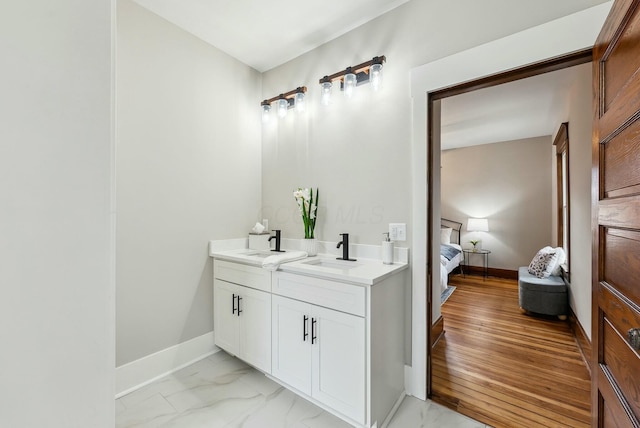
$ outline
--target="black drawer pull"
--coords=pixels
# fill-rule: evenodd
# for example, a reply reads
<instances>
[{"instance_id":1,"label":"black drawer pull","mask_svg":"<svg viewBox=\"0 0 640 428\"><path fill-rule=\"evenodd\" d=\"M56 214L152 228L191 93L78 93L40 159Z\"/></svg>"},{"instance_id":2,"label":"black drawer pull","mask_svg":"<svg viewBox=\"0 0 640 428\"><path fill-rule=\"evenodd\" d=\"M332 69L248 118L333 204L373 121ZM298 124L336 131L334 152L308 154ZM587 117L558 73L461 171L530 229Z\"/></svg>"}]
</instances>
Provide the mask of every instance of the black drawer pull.
<instances>
[{"instance_id":1,"label":"black drawer pull","mask_svg":"<svg viewBox=\"0 0 640 428\"><path fill-rule=\"evenodd\" d=\"M317 322L315 318L312 318L311 338L311 343L313 344L317 341L316 330L316 322Z\"/></svg>"},{"instance_id":2,"label":"black drawer pull","mask_svg":"<svg viewBox=\"0 0 640 428\"><path fill-rule=\"evenodd\" d=\"M236 310L235 302L236 298L236 295L234 294L232 294L232 314L235 314Z\"/></svg>"},{"instance_id":3,"label":"black drawer pull","mask_svg":"<svg viewBox=\"0 0 640 428\"><path fill-rule=\"evenodd\" d=\"M305 315L303 315L303 341L307 341L306 340L308 336L309 335L307 330L308 322L308 317Z\"/></svg>"},{"instance_id":4,"label":"black drawer pull","mask_svg":"<svg viewBox=\"0 0 640 428\"><path fill-rule=\"evenodd\" d=\"M241 304L242 296L241 298L239 294L237 297L238 301L237 308L237 314L239 317L241 312L242 312L241 308Z\"/></svg>"}]
</instances>

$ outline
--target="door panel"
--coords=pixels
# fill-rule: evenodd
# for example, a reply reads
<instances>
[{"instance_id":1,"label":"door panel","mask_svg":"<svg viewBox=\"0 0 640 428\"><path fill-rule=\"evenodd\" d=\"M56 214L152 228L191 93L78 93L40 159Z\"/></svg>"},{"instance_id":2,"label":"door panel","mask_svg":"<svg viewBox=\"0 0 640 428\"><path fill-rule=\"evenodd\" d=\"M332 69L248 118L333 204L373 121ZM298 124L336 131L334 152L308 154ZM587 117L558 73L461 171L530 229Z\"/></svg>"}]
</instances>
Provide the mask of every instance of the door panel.
<instances>
[{"instance_id":1,"label":"door panel","mask_svg":"<svg viewBox=\"0 0 640 428\"><path fill-rule=\"evenodd\" d=\"M604 75L606 79L605 92L605 112L608 111L608 107L614 105L619 98L625 96L631 88L629 87L638 81L634 76L635 72L640 68L640 57L634 51L640 42L640 29L636 28L640 25L640 20L638 16L640 9L636 9L631 15L630 23L621 34L617 41L611 44L608 55L604 57Z\"/></svg>"},{"instance_id":2,"label":"door panel","mask_svg":"<svg viewBox=\"0 0 640 428\"><path fill-rule=\"evenodd\" d=\"M241 298L239 305L241 311L240 316L241 321L240 326L240 350L242 358L250 364L266 373L271 373L271 294L245 287L243 287Z\"/></svg>"},{"instance_id":3,"label":"door panel","mask_svg":"<svg viewBox=\"0 0 640 428\"><path fill-rule=\"evenodd\" d=\"M311 385L312 380L311 369L311 305L306 303L278 296L272 295L272 375L307 395L311 395L312 390Z\"/></svg>"},{"instance_id":4,"label":"door panel","mask_svg":"<svg viewBox=\"0 0 640 428\"><path fill-rule=\"evenodd\" d=\"M604 148L602 169L604 178L604 189L606 197L617 197L631 195L635 193L639 193L638 185L640 185L640 120L624 130L618 135L614 137L606 144Z\"/></svg>"},{"instance_id":5,"label":"door panel","mask_svg":"<svg viewBox=\"0 0 640 428\"><path fill-rule=\"evenodd\" d=\"M594 415L592 425L596 427L640 427L640 355L630 344L629 329L640 328L640 205L640 0L616 0L594 47L594 74L593 181L594 187L593 214L594 218L593 285L593 359L595 366L592 371Z\"/></svg>"},{"instance_id":6,"label":"door panel","mask_svg":"<svg viewBox=\"0 0 640 428\"><path fill-rule=\"evenodd\" d=\"M627 402L635 415L640 414L640 385L637 381L637 377L640 372L640 361L634 351L616 329L606 319L603 333L604 355L604 363L610 371L611 375L623 394L627 398Z\"/></svg>"},{"instance_id":7,"label":"door panel","mask_svg":"<svg viewBox=\"0 0 640 428\"><path fill-rule=\"evenodd\" d=\"M612 387L612 382L608 379L606 371L601 367L598 372L597 376L598 382L603 387L598 392L599 398L600 420L598 426L610 428L637 428L637 425L634 425L631 418L633 417L629 411L624 407L622 402L618 398Z\"/></svg>"},{"instance_id":8,"label":"door panel","mask_svg":"<svg viewBox=\"0 0 640 428\"><path fill-rule=\"evenodd\" d=\"M236 312L236 296L238 296L240 287L236 285L218 279L214 279L214 322L215 344L229 353L235 355L239 355L239 319Z\"/></svg>"},{"instance_id":9,"label":"door panel","mask_svg":"<svg viewBox=\"0 0 640 428\"><path fill-rule=\"evenodd\" d=\"M314 307L313 317L317 320L316 329L317 341L313 347L313 397L355 420L360 423L364 423L365 413L365 327L363 318L320 307Z\"/></svg>"},{"instance_id":10,"label":"door panel","mask_svg":"<svg viewBox=\"0 0 640 428\"><path fill-rule=\"evenodd\" d=\"M604 235L603 257L604 261L603 265L604 270L602 279L611 286L623 293L624 295L637 301L640 300L640 287L638 287L638 270L640 266L640 232L635 232L617 229L605 228Z\"/></svg>"}]
</instances>

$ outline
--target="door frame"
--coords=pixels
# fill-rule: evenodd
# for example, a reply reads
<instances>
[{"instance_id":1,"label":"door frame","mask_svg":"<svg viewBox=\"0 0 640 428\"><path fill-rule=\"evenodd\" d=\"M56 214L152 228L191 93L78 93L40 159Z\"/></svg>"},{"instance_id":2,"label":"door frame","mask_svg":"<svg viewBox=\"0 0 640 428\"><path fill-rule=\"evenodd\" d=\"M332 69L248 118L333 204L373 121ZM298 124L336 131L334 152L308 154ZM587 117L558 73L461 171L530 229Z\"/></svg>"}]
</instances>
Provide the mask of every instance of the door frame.
<instances>
[{"instance_id":1,"label":"door frame","mask_svg":"<svg viewBox=\"0 0 640 428\"><path fill-rule=\"evenodd\" d=\"M428 120L431 114L429 99L430 94L501 73L562 56L592 48L611 6L610 1L509 36L415 68L411 72L412 122L412 226L412 299L411 366L407 372L405 385L408 393L423 400L430 394L430 355L431 327L434 314L439 315L440 307L434 307L432 277L439 278L439 259L436 244L432 238L440 226L433 222L434 217L440 218L440 188L431 184L439 181L439 168L434 168L429 163L428 153L440 152L439 138L429 139L430 130ZM531 47L525 50L522 46Z\"/></svg>"},{"instance_id":2,"label":"door frame","mask_svg":"<svg viewBox=\"0 0 640 428\"><path fill-rule=\"evenodd\" d=\"M440 127L433 122L439 119L434 117L434 112L439 109L434 108L434 103L449 97L511 82L583 64L591 63L593 56L593 48L588 48L512 70L485 77L428 93L428 110L427 161L429 166L428 171L427 184L428 194L432 194L435 186L433 172L440 169L435 167L439 158L434 155L434 140L439 139ZM432 325L428 332L429 337L427 343L432 345L427 348L427 385L428 397L431 397L432 387L431 361L434 337L433 318L430 318L427 325ZM433 208L433 201L431 197L428 201L428 223L432 224L439 223L440 217L435 215ZM433 238L433 233L428 238L429 243ZM433 246L429 246L429 250L433 250ZM428 288L434 285L429 283ZM432 297L432 292L427 294ZM432 311L427 312L432 316Z\"/></svg>"}]
</instances>

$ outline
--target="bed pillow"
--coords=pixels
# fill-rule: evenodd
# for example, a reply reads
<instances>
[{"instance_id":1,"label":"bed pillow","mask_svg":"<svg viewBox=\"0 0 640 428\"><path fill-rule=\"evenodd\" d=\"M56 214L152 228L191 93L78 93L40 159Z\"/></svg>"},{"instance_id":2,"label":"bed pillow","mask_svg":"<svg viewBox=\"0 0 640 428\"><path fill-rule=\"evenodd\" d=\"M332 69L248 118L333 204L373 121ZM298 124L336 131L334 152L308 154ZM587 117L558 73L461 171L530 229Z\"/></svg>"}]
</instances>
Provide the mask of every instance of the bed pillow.
<instances>
[{"instance_id":1,"label":"bed pillow","mask_svg":"<svg viewBox=\"0 0 640 428\"><path fill-rule=\"evenodd\" d=\"M449 245L452 242L450 242L452 231L454 229L446 227L442 227L441 230L441 244Z\"/></svg>"},{"instance_id":2,"label":"bed pillow","mask_svg":"<svg viewBox=\"0 0 640 428\"><path fill-rule=\"evenodd\" d=\"M528 272L533 275L539 278L548 277L550 274L545 274L549 265L557 256L555 251L551 252L545 247L539 251L534 257L531 262L528 268Z\"/></svg>"}]
</instances>

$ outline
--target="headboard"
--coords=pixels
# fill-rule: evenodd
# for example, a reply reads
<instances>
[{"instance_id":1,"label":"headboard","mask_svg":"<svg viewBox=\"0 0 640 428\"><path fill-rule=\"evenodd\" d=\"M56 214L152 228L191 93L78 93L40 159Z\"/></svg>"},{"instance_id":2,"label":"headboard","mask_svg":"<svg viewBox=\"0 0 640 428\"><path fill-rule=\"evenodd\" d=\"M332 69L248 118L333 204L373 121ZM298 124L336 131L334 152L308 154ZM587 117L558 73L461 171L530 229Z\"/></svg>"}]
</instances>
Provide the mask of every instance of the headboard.
<instances>
[{"instance_id":1,"label":"headboard","mask_svg":"<svg viewBox=\"0 0 640 428\"><path fill-rule=\"evenodd\" d=\"M460 244L460 234L461 228L463 223L458 222L451 220L443 218L441 218L441 227L443 228L447 227L453 229L451 240L453 242L455 241L459 246ZM455 236L454 234L453 232L455 232Z\"/></svg>"}]
</instances>

